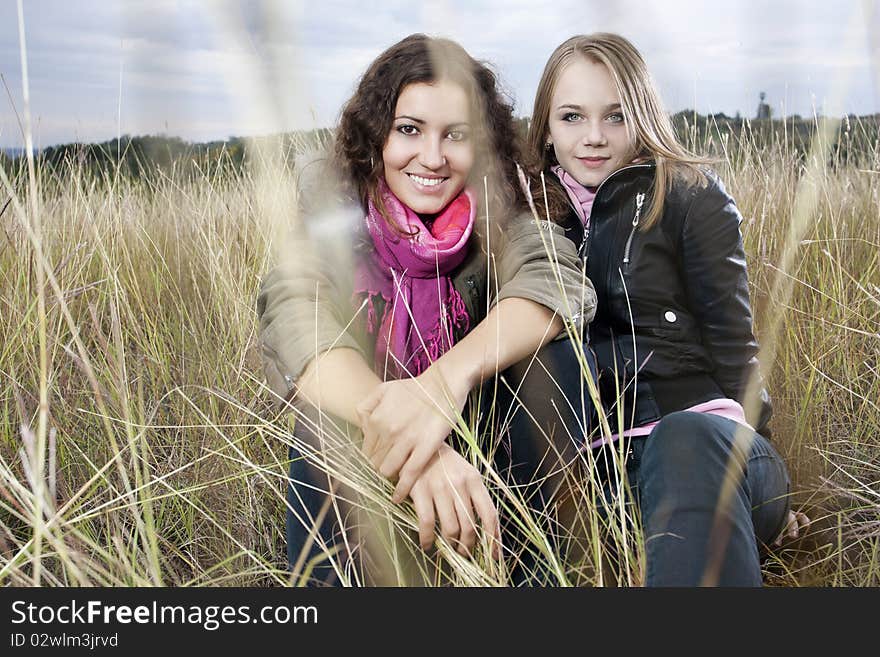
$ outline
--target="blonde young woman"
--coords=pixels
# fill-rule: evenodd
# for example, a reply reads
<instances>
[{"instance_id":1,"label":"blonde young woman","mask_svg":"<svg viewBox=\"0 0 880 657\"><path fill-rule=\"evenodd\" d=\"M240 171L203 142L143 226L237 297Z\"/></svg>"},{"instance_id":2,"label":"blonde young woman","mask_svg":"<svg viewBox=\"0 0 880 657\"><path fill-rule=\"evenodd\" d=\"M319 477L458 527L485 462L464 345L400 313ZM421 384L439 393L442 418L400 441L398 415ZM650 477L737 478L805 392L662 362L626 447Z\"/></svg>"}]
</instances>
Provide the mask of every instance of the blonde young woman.
<instances>
[{"instance_id":1,"label":"blonde young woman","mask_svg":"<svg viewBox=\"0 0 880 657\"><path fill-rule=\"evenodd\" d=\"M555 49L547 63L537 91L528 142L535 174L544 173L551 214L565 218L598 296L597 313L588 330L589 343L597 358L602 399L616 435L594 441L593 448L626 440L628 482L637 497L645 533L647 585L761 585L759 548L786 533L794 537L807 518L789 510L789 476L781 458L767 439L771 408L768 394L762 387L757 411L747 416L743 406L749 381L759 376L745 258L740 231L741 214L717 176L680 145L642 57L630 42L615 33L572 37ZM735 485L722 496L726 477Z\"/></svg>"},{"instance_id":2,"label":"blonde young woman","mask_svg":"<svg viewBox=\"0 0 880 657\"><path fill-rule=\"evenodd\" d=\"M547 377L555 362L571 353L563 329L566 320L576 327L592 316L595 296L583 287L576 249L559 226L532 221L517 180L516 165L521 158L510 104L500 92L494 73L452 41L413 34L392 46L371 63L342 112L331 155L301 168L300 224L261 286L258 308L267 379L278 397L297 411L288 493L288 557L292 568L312 564L310 584L337 584L343 571L364 556L355 531L346 534L350 492L330 498L333 481L315 456L338 457L325 449L321 428L349 434L378 474L394 482L393 502L411 501L417 515L420 545L428 550L440 534L464 555L473 550L480 530L487 535L497 557L504 528L482 473L447 440L471 392L500 373L530 408L511 419L496 458L499 471L509 471L519 483L539 482L532 503L551 500L556 454L573 454L569 437L578 427L561 428L556 407L570 407ZM545 245L551 240L556 248L552 259ZM547 435L566 443L551 447ZM540 365L528 366L537 350Z\"/></svg>"}]
</instances>

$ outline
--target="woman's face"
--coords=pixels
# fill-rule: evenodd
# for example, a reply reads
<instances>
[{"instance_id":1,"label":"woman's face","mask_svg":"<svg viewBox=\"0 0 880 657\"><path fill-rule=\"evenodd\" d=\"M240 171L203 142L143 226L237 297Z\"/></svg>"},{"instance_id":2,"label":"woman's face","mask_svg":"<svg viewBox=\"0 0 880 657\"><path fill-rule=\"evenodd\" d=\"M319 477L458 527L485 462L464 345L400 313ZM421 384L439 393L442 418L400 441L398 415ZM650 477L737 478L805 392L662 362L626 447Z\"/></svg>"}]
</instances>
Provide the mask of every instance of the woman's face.
<instances>
[{"instance_id":1,"label":"woman's face","mask_svg":"<svg viewBox=\"0 0 880 657\"><path fill-rule=\"evenodd\" d=\"M398 96L392 127L382 151L385 179L391 191L399 200L418 214L430 215L437 214L462 191L473 167L475 156L467 95L459 85L445 80L432 83L415 83L407 85Z\"/></svg>"},{"instance_id":2,"label":"woman's face","mask_svg":"<svg viewBox=\"0 0 880 657\"><path fill-rule=\"evenodd\" d=\"M627 132L618 93L606 66L578 55L563 68L557 80L550 107L548 140L552 142L557 162L581 184L588 187L596 187L613 172L629 163L635 155L635 147Z\"/></svg>"}]
</instances>

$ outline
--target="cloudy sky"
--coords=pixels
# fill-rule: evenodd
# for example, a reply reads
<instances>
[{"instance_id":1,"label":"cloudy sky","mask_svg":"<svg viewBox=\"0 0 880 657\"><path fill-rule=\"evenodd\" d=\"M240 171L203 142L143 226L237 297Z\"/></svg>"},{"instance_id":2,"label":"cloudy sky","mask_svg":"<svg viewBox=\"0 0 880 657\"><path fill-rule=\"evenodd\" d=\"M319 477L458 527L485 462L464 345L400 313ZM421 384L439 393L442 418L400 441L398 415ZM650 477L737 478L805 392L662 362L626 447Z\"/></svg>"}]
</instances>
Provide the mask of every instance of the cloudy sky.
<instances>
[{"instance_id":1,"label":"cloudy sky","mask_svg":"<svg viewBox=\"0 0 880 657\"><path fill-rule=\"evenodd\" d=\"M74 141L101 141L123 134L169 134L196 141L332 125L359 75L376 55L403 36L418 31L455 38L476 57L493 62L521 115L527 115L545 59L558 43L575 33L616 30L631 39L642 51L671 111L692 107L701 112L753 115L762 90L776 113L811 115L814 107L820 112L867 114L880 109L880 0L729 0L725 3L688 0L440 0L372 2L365 0L119 0L22 0L31 108L37 146ZM0 72L8 89L0 89L0 147L15 147L23 144L17 116L23 109L21 54L16 0L0 0Z\"/></svg>"}]
</instances>

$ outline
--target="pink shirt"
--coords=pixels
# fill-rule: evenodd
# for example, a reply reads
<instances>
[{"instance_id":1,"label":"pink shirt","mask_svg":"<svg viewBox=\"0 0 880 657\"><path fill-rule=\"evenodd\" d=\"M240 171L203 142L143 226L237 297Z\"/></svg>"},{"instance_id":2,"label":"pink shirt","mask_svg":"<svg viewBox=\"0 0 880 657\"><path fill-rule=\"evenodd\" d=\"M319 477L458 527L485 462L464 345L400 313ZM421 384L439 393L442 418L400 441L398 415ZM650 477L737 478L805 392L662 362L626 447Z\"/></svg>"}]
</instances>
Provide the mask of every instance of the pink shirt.
<instances>
[{"instance_id":1,"label":"pink shirt","mask_svg":"<svg viewBox=\"0 0 880 657\"><path fill-rule=\"evenodd\" d=\"M562 183L572 203L573 208L581 220L586 231L589 227L589 220L593 204L596 194L596 188L591 189L581 185L567 172L560 165L556 165L550 168L555 173Z\"/></svg>"},{"instance_id":2,"label":"pink shirt","mask_svg":"<svg viewBox=\"0 0 880 657\"><path fill-rule=\"evenodd\" d=\"M750 424L746 421L743 408L737 401L726 398L721 398L701 403L683 410L687 412L706 413L725 417L753 430ZM660 421L656 421L623 431L623 436L628 437L645 436L650 434ZM615 441L619 438L621 434L614 434L608 437L601 437L595 440L590 444L591 448Z\"/></svg>"}]
</instances>

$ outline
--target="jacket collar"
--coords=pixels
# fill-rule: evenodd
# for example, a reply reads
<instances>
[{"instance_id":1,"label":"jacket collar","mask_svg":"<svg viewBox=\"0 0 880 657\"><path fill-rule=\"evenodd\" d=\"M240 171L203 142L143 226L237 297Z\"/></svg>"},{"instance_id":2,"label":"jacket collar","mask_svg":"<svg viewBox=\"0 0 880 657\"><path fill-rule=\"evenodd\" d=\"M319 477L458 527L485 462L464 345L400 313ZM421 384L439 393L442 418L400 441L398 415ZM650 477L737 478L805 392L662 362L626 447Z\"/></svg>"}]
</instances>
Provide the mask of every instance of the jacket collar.
<instances>
[{"instance_id":1,"label":"jacket collar","mask_svg":"<svg viewBox=\"0 0 880 657\"><path fill-rule=\"evenodd\" d=\"M652 184L654 170L656 166L653 160L628 165L617 170L600 183L596 191L593 207L595 208L601 199L601 204L612 203L618 199L623 191L631 187L631 184L643 179L648 179ZM576 212L567 193L566 198L572 211Z\"/></svg>"},{"instance_id":2,"label":"jacket collar","mask_svg":"<svg viewBox=\"0 0 880 657\"><path fill-rule=\"evenodd\" d=\"M652 160L645 162L626 166L619 169L603 180L597 189L594 207L599 204L614 203L616 199L620 198L621 193L627 193L632 184L646 178L652 182L654 178L655 162Z\"/></svg>"}]
</instances>

